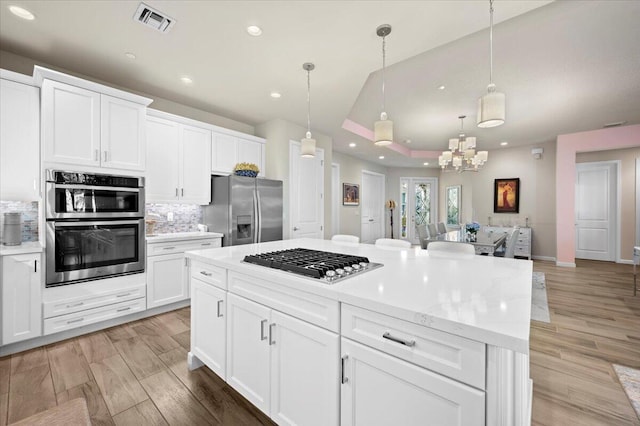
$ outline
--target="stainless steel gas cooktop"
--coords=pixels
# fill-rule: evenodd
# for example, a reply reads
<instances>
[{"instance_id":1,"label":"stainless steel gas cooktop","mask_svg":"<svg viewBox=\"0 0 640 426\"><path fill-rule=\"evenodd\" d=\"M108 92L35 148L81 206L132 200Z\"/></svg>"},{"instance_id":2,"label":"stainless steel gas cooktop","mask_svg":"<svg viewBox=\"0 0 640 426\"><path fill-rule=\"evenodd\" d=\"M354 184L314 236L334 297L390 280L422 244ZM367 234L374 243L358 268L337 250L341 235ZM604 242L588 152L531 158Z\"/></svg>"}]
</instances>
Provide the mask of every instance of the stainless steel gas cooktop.
<instances>
[{"instance_id":1,"label":"stainless steel gas cooktop","mask_svg":"<svg viewBox=\"0 0 640 426\"><path fill-rule=\"evenodd\" d=\"M382 264L369 262L368 258L360 256L299 248L284 250L244 256L245 262L280 270L315 279L328 284L332 284L337 282L382 266Z\"/></svg>"}]
</instances>

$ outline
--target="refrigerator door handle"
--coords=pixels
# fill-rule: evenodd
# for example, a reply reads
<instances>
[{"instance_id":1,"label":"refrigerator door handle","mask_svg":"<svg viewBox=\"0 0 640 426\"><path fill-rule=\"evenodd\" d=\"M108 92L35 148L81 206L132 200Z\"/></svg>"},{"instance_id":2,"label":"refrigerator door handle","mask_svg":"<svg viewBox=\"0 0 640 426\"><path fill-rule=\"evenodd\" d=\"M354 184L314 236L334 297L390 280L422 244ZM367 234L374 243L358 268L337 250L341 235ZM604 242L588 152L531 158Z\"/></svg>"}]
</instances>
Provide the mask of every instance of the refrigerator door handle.
<instances>
[{"instance_id":1,"label":"refrigerator door handle","mask_svg":"<svg viewBox=\"0 0 640 426\"><path fill-rule=\"evenodd\" d=\"M253 243L255 243L259 242L258 237L259 220L258 217L257 191L254 188L253 195L253 216L254 214L253 221Z\"/></svg>"},{"instance_id":2,"label":"refrigerator door handle","mask_svg":"<svg viewBox=\"0 0 640 426\"><path fill-rule=\"evenodd\" d=\"M258 189L256 189L256 193L257 201L256 206L257 204L257 220L256 218L257 227L256 225L257 231L257 241L255 242L262 242L262 217L260 193Z\"/></svg>"}]
</instances>

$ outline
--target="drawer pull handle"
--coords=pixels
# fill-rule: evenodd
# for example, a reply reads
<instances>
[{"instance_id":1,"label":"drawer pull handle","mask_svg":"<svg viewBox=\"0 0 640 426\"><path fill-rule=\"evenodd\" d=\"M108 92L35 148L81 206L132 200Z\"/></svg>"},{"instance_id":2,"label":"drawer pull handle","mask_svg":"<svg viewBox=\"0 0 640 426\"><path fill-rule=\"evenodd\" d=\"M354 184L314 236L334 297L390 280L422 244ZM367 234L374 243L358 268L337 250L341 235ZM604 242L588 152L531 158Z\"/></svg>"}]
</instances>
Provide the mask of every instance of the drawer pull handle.
<instances>
[{"instance_id":1,"label":"drawer pull handle","mask_svg":"<svg viewBox=\"0 0 640 426\"><path fill-rule=\"evenodd\" d=\"M394 342L399 343L406 346L411 347L415 346L416 343L415 340L407 340L400 338L392 336L389 332L385 332L382 337L386 339L390 340Z\"/></svg>"},{"instance_id":2,"label":"drawer pull handle","mask_svg":"<svg viewBox=\"0 0 640 426\"><path fill-rule=\"evenodd\" d=\"M123 308L117 309L117 312L121 312L126 311L131 309L131 307L125 307Z\"/></svg>"},{"instance_id":3,"label":"drawer pull handle","mask_svg":"<svg viewBox=\"0 0 640 426\"><path fill-rule=\"evenodd\" d=\"M200 271L200 275L201 274L205 276L210 277L214 274L210 273L212 272Z\"/></svg>"},{"instance_id":4,"label":"drawer pull handle","mask_svg":"<svg viewBox=\"0 0 640 426\"><path fill-rule=\"evenodd\" d=\"M266 319L265 319L261 321L260 325L261 341L265 340L268 337L265 335L264 328L264 327L268 320Z\"/></svg>"},{"instance_id":5,"label":"drawer pull handle","mask_svg":"<svg viewBox=\"0 0 640 426\"><path fill-rule=\"evenodd\" d=\"M175 246L170 246L172 247L164 247L163 250L171 250L175 249Z\"/></svg>"},{"instance_id":6,"label":"drawer pull handle","mask_svg":"<svg viewBox=\"0 0 640 426\"><path fill-rule=\"evenodd\" d=\"M79 303L71 304L67 304L67 306L65 307L69 308L76 307L80 306L84 304L84 302L77 302Z\"/></svg>"},{"instance_id":7,"label":"drawer pull handle","mask_svg":"<svg viewBox=\"0 0 640 426\"><path fill-rule=\"evenodd\" d=\"M208 242L210 243L201 243L201 246L208 246L212 244L213 243Z\"/></svg>"},{"instance_id":8,"label":"drawer pull handle","mask_svg":"<svg viewBox=\"0 0 640 426\"><path fill-rule=\"evenodd\" d=\"M345 365L347 358L348 360L348 355L344 355L341 359L341 383L343 384L348 383L348 379L345 374Z\"/></svg>"},{"instance_id":9,"label":"drawer pull handle","mask_svg":"<svg viewBox=\"0 0 640 426\"><path fill-rule=\"evenodd\" d=\"M127 293L116 295L117 298L124 297L131 295L130 291L129 293Z\"/></svg>"},{"instance_id":10,"label":"drawer pull handle","mask_svg":"<svg viewBox=\"0 0 640 426\"><path fill-rule=\"evenodd\" d=\"M221 306L224 301L225 300L219 300L217 303L217 317L222 317L224 316L221 309Z\"/></svg>"},{"instance_id":11,"label":"drawer pull handle","mask_svg":"<svg viewBox=\"0 0 640 426\"><path fill-rule=\"evenodd\" d=\"M84 318L77 318L79 319L69 320L65 323L69 324L76 323L84 321Z\"/></svg>"}]
</instances>

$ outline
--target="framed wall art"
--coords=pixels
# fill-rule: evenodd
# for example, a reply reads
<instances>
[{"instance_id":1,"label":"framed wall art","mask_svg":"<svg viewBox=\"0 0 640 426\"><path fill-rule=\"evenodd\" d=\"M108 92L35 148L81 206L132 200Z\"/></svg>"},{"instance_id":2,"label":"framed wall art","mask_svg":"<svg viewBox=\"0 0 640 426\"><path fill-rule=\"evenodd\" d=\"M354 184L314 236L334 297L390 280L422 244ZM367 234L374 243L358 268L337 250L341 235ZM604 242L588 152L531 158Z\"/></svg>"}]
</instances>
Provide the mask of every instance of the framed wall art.
<instances>
[{"instance_id":1,"label":"framed wall art","mask_svg":"<svg viewBox=\"0 0 640 426\"><path fill-rule=\"evenodd\" d=\"M520 178L511 178L509 179L495 179L494 184L494 213L519 213L519 194Z\"/></svg>"},{"instance_id":2,"label":"framed wall art","mask_svg":"<svg viewBox=\"0 0 640 426\"><path fill-rule=\"evenodd\" d=\"M359 185L357 184L343 183L343 206L359 206Z\"/></svg>"}]
</instances>

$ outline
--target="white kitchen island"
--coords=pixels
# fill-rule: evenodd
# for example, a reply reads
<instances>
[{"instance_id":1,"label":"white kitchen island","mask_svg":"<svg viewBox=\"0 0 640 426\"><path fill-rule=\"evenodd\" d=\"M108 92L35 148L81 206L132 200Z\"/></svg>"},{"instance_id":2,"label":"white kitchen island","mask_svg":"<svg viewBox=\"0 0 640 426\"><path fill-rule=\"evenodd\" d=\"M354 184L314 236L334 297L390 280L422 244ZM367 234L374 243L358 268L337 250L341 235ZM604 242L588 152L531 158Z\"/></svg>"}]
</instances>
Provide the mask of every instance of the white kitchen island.
<instances>
[{"instance_id":1,"label":"white kitchen island","mask_svg":"<svg viewBox=\"0 0 640 426\"><path fill-rule=\"evenodd\" d=\"M474 256L457 259L430 256L424 249L387 250L364 244L338 243L324 240L300 239L186 252L190 262L192 308L190 369L206 365L279 424L322 425L530 425L531 391L528 356L532 266L530 261ZM245 255L292 248L304 248L363 256L383 266L332 284L286 272L242 262Z\"/></svg>"}]
</instances>

